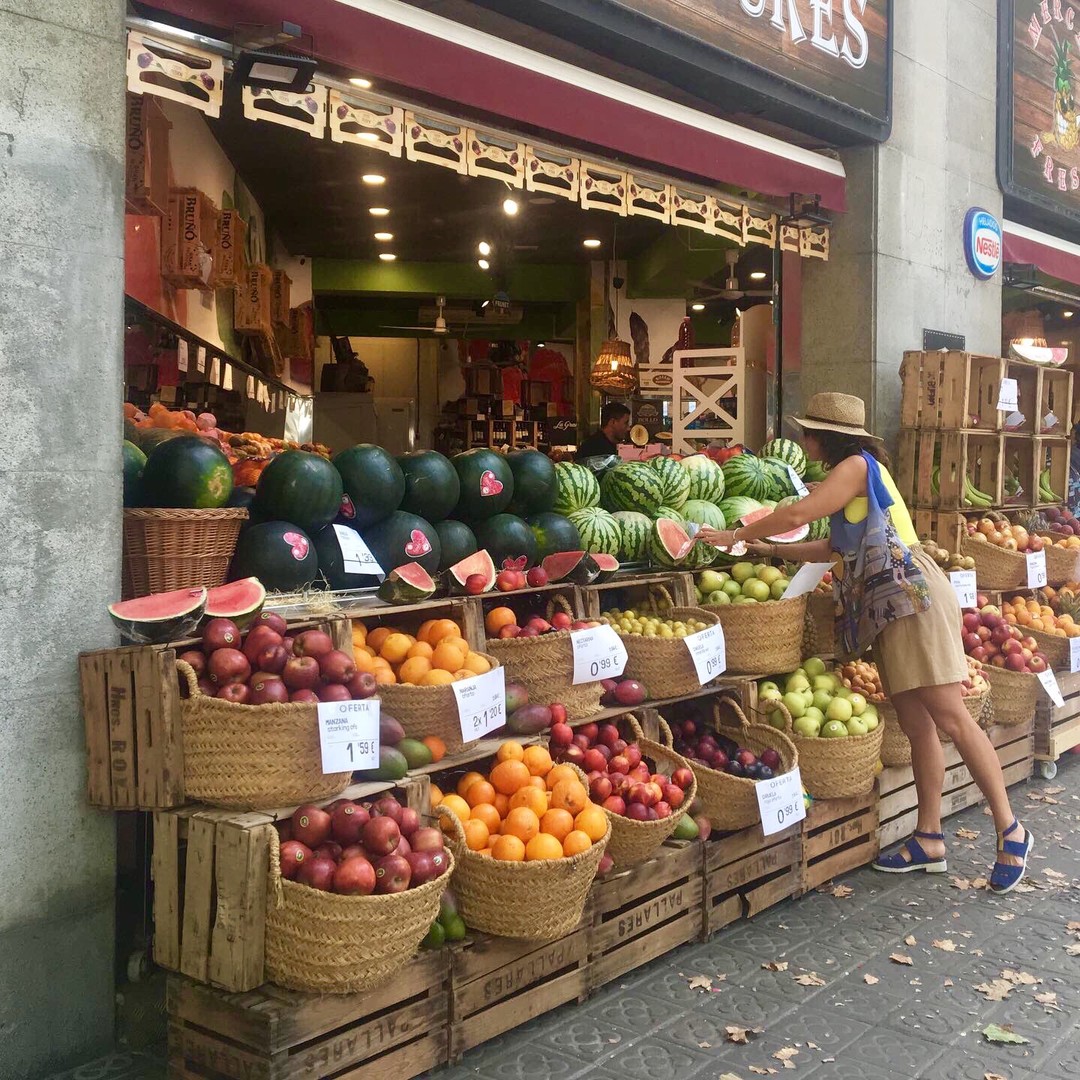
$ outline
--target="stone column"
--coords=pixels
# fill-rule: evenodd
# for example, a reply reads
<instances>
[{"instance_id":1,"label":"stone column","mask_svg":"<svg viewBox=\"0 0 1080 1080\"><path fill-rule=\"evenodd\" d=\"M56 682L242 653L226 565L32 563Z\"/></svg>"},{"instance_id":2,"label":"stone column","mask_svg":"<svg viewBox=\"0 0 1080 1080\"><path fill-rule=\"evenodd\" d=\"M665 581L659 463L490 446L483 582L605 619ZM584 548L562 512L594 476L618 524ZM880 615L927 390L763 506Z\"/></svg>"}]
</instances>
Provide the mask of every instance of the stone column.
<instances>
[{"instance_id":1,"label":"stone column","mask_svg":"<svg viewBox=\"0 0 1080 1080\"><path fill-rule=\"evenodd\" d=\"M105 606L119 596L123 278L124 52L122 0L0 0L0 382L0 552L0 851L5 859L0 891L0 1075L3 1080L40 1076L109 1047L113 1036L114 819L86 806L84 742L77 683L76 653L116 644Z\"/></svg>"}]
</instances>

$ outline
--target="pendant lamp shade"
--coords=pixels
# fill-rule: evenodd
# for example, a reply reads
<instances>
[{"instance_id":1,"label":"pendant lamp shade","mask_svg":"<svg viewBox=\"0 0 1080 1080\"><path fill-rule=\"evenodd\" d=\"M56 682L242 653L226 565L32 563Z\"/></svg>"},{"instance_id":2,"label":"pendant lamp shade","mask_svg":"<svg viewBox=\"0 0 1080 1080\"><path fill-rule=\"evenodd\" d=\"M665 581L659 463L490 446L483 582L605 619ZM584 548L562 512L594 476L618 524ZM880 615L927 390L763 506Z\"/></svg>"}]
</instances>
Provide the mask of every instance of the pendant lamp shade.
<instances>
[{"instance_id":1,"label":"pendant lamp shade","mask_svg":"<svg viewBox=\"0 0 1080 1080\"><path fill-rule=\"evenodd\" d=\"M1045 323L1042 313L1037 309L1010 312L1003 318L1003 329L1006 340L1005 344L1015 344L1030 345L1045 348L1047 344L1045 333Z\"/></svg>"},{"instance_id":2,"label":"pendant lamp shade","mask_svg":"<svg viewBox=\"0 0 1080 1080\"><path fill-rule=\"evenodd\" d=\"M638 388L638 368L632 357L631 344L613 337L603 343L593 365L590 377L590 383L593 388L609 396L625 396L635 393Z\"/></svg>"}]
</instances>

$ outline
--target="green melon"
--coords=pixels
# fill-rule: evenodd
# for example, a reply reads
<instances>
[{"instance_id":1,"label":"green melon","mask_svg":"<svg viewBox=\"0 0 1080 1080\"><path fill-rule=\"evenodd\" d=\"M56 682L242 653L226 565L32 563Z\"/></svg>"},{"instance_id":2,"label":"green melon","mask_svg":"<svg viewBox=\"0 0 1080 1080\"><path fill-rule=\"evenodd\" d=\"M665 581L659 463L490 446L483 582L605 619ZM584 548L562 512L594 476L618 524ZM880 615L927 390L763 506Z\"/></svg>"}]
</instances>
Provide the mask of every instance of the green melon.
<instances>
[{"instance_id":1,"label":"green melon","mask_svg":"<svg viewBox=\"0 0 1080 1080\"><path fill-rule=\"evenodd\" d=\"M762 457L776 459L792 466L797 475L802 479L805 475L808 463L806 453L799 444L792 440L784 438L770 440L762 447L760 452Z\"/></svg>"},{"instance_id":2,"label":"green melon","mask_svg":"<svg viewBox=\"0 0 1080 1080\"><path fill-rule=\"evenodd\" d=\"M674 521L680 525L685 525L685 520L681 512L670 507L666 506L660 506L652 516L654 520L662 518Z\"/></svg>"},{"instance_id":3,"label":"green melon","mask_svg":"<svg viewBox=\"0 0 1080 1080\"><path fill-rule=\"evenodd\" d=\"M623 462L605 473L600 484L601 505L610 511L633 511L652 515L663 503L663 488L659 473L644 462Z\"/></svg>"},{"instance_id":4,"label":"green melon","mask_svg":"<svg viewBox=\"0 0 1080 1080\"><path fill-rule=\"evenodd\" d=\"M677 461L668 456L659 456L651 459L649 464L656 473L661 485L661 504L678 509L690 498L691 480L690 472Z\"/></svg>"},{"instance_id":5,"label":"green melon","mask_svg":"<svg viewBox=\"0 0 1080 1080\"><path fill-rule=\"evenodd\" d=\"M653 522L649 538L648 551L650 562L669 569L684 565L689 551L689 538L681 525L667 518L660 518Z\"/></svg>"},{"instance_id":6,"label":"green melon","mask_svg":"<svg viewBox=\"0 0 1080 1080\"><path fill-rule=\"evenodd\" d=\"M744 515L760 509L762 505L760 501L744 496L732 496L723 500L718 507L727 524L734 526Z\"/></svg>"},{"instance_id":7,"label":"green melon","mask_svg":"<svg viewBox=\"0 0 1080 1080\"><path fill-rule=\"evenodd\" d=\"M319 573L318 557L309 536L294 523L283 521L271 521L251 526L240 534L230 570L229 580L257 577L268 591L290 592L307 588L315 582Z\"/></svg>"},{"instance_id":8,"label":"green melon","mask_svg":"<svg viewBox=\"0 0 1080 1080\"><path fill-rule=\"evenodd\" d=\"M348 498L342 509L340 520L362 531L387 517L399 508L405 493L405 477L401 467L392 455L377 445L362 442L341 452L333 458L333 463L340 475L344 493Z\"/></svg>"},{"instance_id":9,"label":"green melon","mask_svg":"<svg viewBox=\"0 0 1080 1080\"><path fill-rule=\"evenodd\" d=\"M556 477L554 464L550 458L536 450L524 449L512 451L505 456L514 478L514 495L507 512L523 517L553 510L556 494Z\"/></svg>"},{"instance_id":10,"label":"green melon","mask_svg":"<svg viewBox=\"0 0 1080 1080\"><path fill-rule=\"evenodd\" d=\"M824 482L829 469L820 461L814 460L808 462L803 478L807 484Z\"/></svg>"},{"instance_id":11,"label":"green melon","mask_svg":"<svg viewBox=\"0 0 1080 1080\"><path fill-rule=\"evenodd\" d=\"M555 465L556 493L553 511L566 515L576 511L599 505L600 499L599 484L592 472L584 466L571 462L560 462Z\"/></svg>"},{"instance_id":12,"label":"green melon","mask_svg":"<svg viewBox=\"0 0 1080 1080\"><path fill-rule=\"evenodd\" d=\"M723 466L723 474L726 491L729 496L743 495L760 500L767 498L771 489L770 474L760 459L750 454L741 454L729 459Z\"/></svg>"},{"instance_id":13,"label":"green melon","mask_svg":"<svg viewBox=\"0 0 1080 1080\"><path fill-rule=\"evenodd\" d=\"M446 518L456 506L460 491L460 484L457 472L448 458L434 450L422 450L399 456L395 459L401 469L405 482L405 490L398 509L417 515L432 523L436 523Z\"/></svg>"},{"instance_id":14,"label":"green melon","mask_svg":"<svg viewBox=\"0 0 1080 1080\"><path fill-rule=\"evenodd\" d=\"M224 506L231 494L233 485L232 467L221 449L199 436L185 436L164 441L149 452L142 474L142 488L144 504L151 507L197 509L210 509Z\"/></svg>"},{"instance_id":15,"label":"green melon","mask_svg":"<svg viewBox=\"0 0 1080 1080\"><path fill-rule=\"evenodd\" d=\"M141 505L142 495L142 477L147 459L146 454L136 445L126 439L122 445L123 489L123 506L128 507L135 507Z\"/></svg>"},{"instance_id":16,"label":"green melon","mask_svg":"<svg viewBox=\"0 0 1080 1080\"><path fill-rule=\"evenodd\" d=\"M810 530L808 539L815 540L828 539L830 536L830 522L828 517L822 517L810 523Z\"/></svg>"},{"instance_id":17,"label":"green melon","mask_svg":"<svg viewBox=\"0 0 1080 1080\"><path fill-rule=\"evenodd\" d=\"M646 558L649 535L651 531L652 521L647 515L632 511L620 511L611 515L620 527L621 540L618 558L624 562L639 562Z\"/></svg>"},{"instance_id":18,"label":"green melon","mask_svg":"<svg viewBox=\"0 0 1080 1080\"><path fill-rule=\"evenodd\" d=\"M165 442L181 437L193 437L193 433L189 430L173 428L162 428L153 427L137 429L139 432L138 445L148 455L157 447Z\"/></svg>"},{"instance_id":19,"label":"green melon","mask_svg":"<svg viewBox=\"0 0 1080 1080\"><path fill-rule=\"evenodd\" d=\"M384 571L388 572L411 561L417 562L430 574L437 572L441 558L439 535L434 526L419 516L397 510L362 532L362 536L370 551Z\"/></svg>"},{"instance_id":20,"label":"green melon","mask_svg":"<svg viewBox=\"0 0 1080 1080\"><path fill-rule=\"evenodd\" d=\"M560 552L582 550L580 536L574 524L565 516L550 511L536 514L528 518L527 522L533 532L537 546L537 561L541 562L549 555Z\"/></svg>"},{"instance_id":21,"label":"green melon","mask_svg":"<svg viewBox=\"0 0 1080 1080\"><path fill-rule=\"evenodd\" d=\"M485 448L477 448L455 455L452 461L460 480L460 495L453 515L469 523L474 523L504 512L512 500L514 491L514 478L506 456Z\"/></svg>"},{"instance_id":22,"label":"green melon","mask_svg":"<svg viewBox=\"0 0 1080 1080\"><path fill-rule=\"evenodd\" d=\"M577 529L581 540L582 548L589 552L598 552L617 556L622 540L621 531L618 523L609 512L597 507L590 507L568 515L569 519Z\"/></svg>"},{"instance_id":23,"label":"green melon","mask_svg":"<svg viewBox=\"0 0 1080 1080\"><path fill-rule=\"evenodd\" d=\"M277 456L261 473L256 488L255 505L264 519L290 521L312 535L335 519L341 507L343 490L342 479L334 465L320 455L298 450L289 450Z\"/></svg>"},{"instance_id":24,"label":"green melon","mask_svg":"<svg viewBox=\"0 0 1080 1080\"><path fill-rule=\"evenodd\" d=\"M468 525L455 519L446 519L433 525L440 540L440 560L438 569L442 572L471 555L475 554L479 549L474 533Z\"/></svg>"},{"instance_id":25,"label":"green melon","mask_svg":"<svg viewBox=\"0 0 1080 1080\"><path fill-rule=\"evenodd\" d=\"M723 499L726 488L726 477L722 468L716 461L704 454L697 454L681 459L680 465L690 477L690 483L687 495L688 500L701 500L718 503Z\"/></svg>"},{"instance_id":26,"label":"green melon","mask_svg":"<svg viewBox=\"0 0 1080 1080\"><path fill-rule=\"evenodd\" d=\"M523 519L507 512L475 523L473 528L479 547L488 551L497 569L503 568L507 560L513 562L525 556L527 568L536 564L538 552L537 542L532 529Z\"/></svg>"},{"instance_id":27,"label":"green melon","mask_svg":"<svg viewBox=\"0 0 1080 1080\"><path fill-rule=\"evenodd\" d=\"M769 497L778 500L788 497L797 492L786 462L772 458L761 458L762 464L769 476Z\"/></svg>"}]
</instances>

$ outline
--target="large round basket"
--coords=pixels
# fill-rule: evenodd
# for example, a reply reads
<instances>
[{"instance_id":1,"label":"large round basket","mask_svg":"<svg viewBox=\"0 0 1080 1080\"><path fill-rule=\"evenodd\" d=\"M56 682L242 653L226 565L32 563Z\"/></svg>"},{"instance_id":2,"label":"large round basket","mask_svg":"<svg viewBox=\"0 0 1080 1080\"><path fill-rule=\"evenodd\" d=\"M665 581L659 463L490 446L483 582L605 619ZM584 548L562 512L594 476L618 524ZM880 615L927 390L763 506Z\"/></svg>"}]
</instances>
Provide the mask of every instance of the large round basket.
<instances>
[{"instance_id":1,"label":"large round basket","mask_svg":"<svg viewBox=\"0 0 1080 1080\"><path fill-rule=\"evenodd\" d=\"M991 685L991 697L990 706L983 715L983 726L1015 726L1025 724L1034 717L1040 683L1034 674L1012 672L1003 668L987 666L984 672Z\"/></svg>"},{"instance_id":2,"label":"large round basket","mask_svg":"<svg viewBox=\"0 0 1080 1080\"><path fill-rule=\"evenodd\" d=\"M1064 637L1026 627L1020 628L1025 635L1030 635L1047 658L1050 667L1056 670L1063 669L1067 670L1070 662L1070 638Z\"/></svg>"},{"instance_id":3,"label":"large round basket","mask_svg":"<svg viewBox=\"0 0 1080 1080\"><path fill-rule=\"evenodd\" d=\"M1080 580L1080 551L1072 549L1055 546L1052 537L1047 536L1044 550L1046 558L1047 578L1047 584L1054 587L1059 587L1071 581Z\"/></svg>"},{"instance_id":4,"label":"large round basket","mask_svg":"<svg viewBox=\"0 0 1080 1080\"><path fill-rule=\"evenodd\" d=\"M507 680L524 685L531 701L544 705L559 701L565 706L569 721L583 720L599 711L603 689L599 681L573 685L574 655L569 631L561 631L530 638L487 639L487 651L505 667ZM554 597L548 607L549 618L556 607L573 616L573 609L561 594Z\"/></svg>"},{"instance_id":5,"label":"large round basket","mask_svg":"<svg viewBox=\"0 0 1080 1080\"><path fill-rule=\"evenodd\" d=\"M960 554L975 559L977 579L980 589L1005 590L1025 587L1027 579L1027 565L1025 556L1015 552L1004 549L985 541L980 541L964 536L960 542Z\"/></svg>"},{"instance_id":6,"label":"large round basket","mask_svg":"<svg viewBox=\"0 0 1080 1080\"><path fill-rule=\"evenodd\" d=\"M336 797L350 784L352 772L325 774L322 770L317 705L303 703L237 704L202 694L192 668L185 661L177 661L177 669L187 685L190 696L180 701L184 760L184 788L187 798L227 808L264 809Z\"/></svg>"},{"instance_id":7,"label":"large round basket","mask_svg":"<svg viewBox=\"0 0 1080 1080\"><path fill-rule=\"evenodd\" d=\"M646 637L634 634L626 634L621 637L629 658L623 675L641 682L646 688L651 699L660 699L681 697L699 690L701 686L693 660L683 639L673 638ZM665 617L675 621L685 621L692 618L711 626L720 623L716 615L699 607L674 607L664 611Z\"/></svg>"},{"instance_id":8,"label":"large round basket","mask_svg":"<svg viewBox=\"0 0 1080 1080\"><path fill-rule=\"evenodd\" d=\"M217 509L124 509L123 517L122 595L125 600L167 591L203 586L208 588L224 584L242 523L249 517L247 509L226 507Z\"/></svg>"},{"instance_id":9,"label":"large round basket","mask_svg":"<svg viewBox=\"0 0 1080 1080\"><path fill-rule=\"evenodd\" d=\"M454 862L448 851L449 867L437 879L401 893L389 895L348 896L317 890L298 882L283 879L280 872L280 848L277 830L271 830L269 889L265 927L265 969L267 980L289 989L324 994L350 994L368 990L388 980L413 957L438 914L442 895L449 885Z\"/></svg>"},{"instance_id":10,"label":"large round basket","mask_svg":"<svg viewBox=\"0 0 1080 1080\"><path fill-rule=\"evenodd\" d=\"M616 867L621 869L649 858L674 831L680 819L687 813L697 794L697 777L686 792L682 805L665 819L641 822L605 810L611 830L607 849ZM658 722L663 743L646 738L634 714L627 714L625 719L644 758L650 759L659 767L661 763L669 764L672 770L685 767L693 771L686 759L674 751L672 731L666 721L661 716Z\"/></svg>"},{"instance_id":11,"label":"large round basket","mask_svg":"<svg viewBox=\"0 0 1080 1080\"><path fill-rule=\"evenodd\" d=\"M794 599L732 605L703 605L703 609L716 615L724 631L726 654L726 674L734 675L788 671L798 668L802 659L802 648L807 602L805 595Z\"/></svg>"},{"instance_id":12,"label":"large round basket","mask_svg":"<svg viewBox=\"0 0 1080 1080\"><path fill-rule=\"evenodd\" d=\"M698 794L707 816L718 831L734 831L751 826L760 819L754 779L738 777L694 763L693 768L698 784ZM799 754L794 742L782 731L767 724L751 723L736 700L729 697L719 697L714 705L715 724L717 732L735 740L742 746L758 754L768 748L776 749L781 758L781 772L788 772L799 764ZM739 721L739 727L735 728L720 723L720 712L722 705L731 710Z\"/></svg>"},{"instance_id":13,"label":"large round basket","mask_svg":"<svg viewBox=\"0 0 1080 1080\"><path fill-rule=\"evenodd\" d=\"M379 686L379 694L383 707L400 722L407 736L418 740L428 736L436 736L444 742L448 753L458 753L464 746L456 696L451 685L437 686L417 686L406 684L391 684ZM494 669L501 666L497 657L482 653Z\"/></svg>"},{"instance_id":14,"label":"large round basket","mask_svg":"<svg viewBox=\"0 0 1080 1080\"><path fill-rule=\"evenodd\" d=\"M835 603L831 594L823 594L814 592L806 596L806 616L804 626L804 650L806 656L830 657L836 654L835 624Z\"/></svg>"},{"instance_id":15,"label":"large round basket","mask_svg":"<svg viewBox=\"0 0 1080 1080\"><path fill-rule=\"evenodd\" d=\"M497 861L468 850L460 820L446 806L436 806L436 814L451 823L449 843L456 860L453 887L463 921L472 929L502 937L546 941L565 937L580 924L586 900L611 834L610 825L605 837L580 854L564 858L521 862Z\"/></svg>"}]
</instances>

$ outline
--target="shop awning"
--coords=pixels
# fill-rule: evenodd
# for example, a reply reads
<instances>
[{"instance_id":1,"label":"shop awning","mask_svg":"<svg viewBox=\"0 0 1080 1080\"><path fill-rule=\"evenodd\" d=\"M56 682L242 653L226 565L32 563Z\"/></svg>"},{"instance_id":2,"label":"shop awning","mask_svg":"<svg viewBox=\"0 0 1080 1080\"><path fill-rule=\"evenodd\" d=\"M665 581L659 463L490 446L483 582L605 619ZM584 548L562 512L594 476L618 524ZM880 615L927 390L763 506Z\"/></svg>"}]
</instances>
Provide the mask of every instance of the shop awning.
<instances>
[{"instance_id":1,"label":"shop awning","mask_svg":"<svg viewBox=\"0 0 1080 1080\"><path fill-rule=\"evenodd\" d=\"M1080 245L1057 238L1049 234L1006 220L1003 224L1003 243L1004 259L1008 262L1033 264L1042 272L1053 278L1080 285Z\"/></svg>"},{"instance_id":2,"label":"shop awning","mask_svg":"<svg viewBox=\"0 0 1080 1080\"><path fill-rule=\"evenodd\" d=\"M649 162L678 173L773 196L820 195L823 207L837 212L845 208L845 170L839 161L664 99L394 0L241 0L152 0L152 8L221 29L230 38L234 26L300 22L305 35L313 36L318 57L374 80L397 84L533 129L554 133L584 145L600 147L617 156Z\"/></svg>"}]
</instances>

